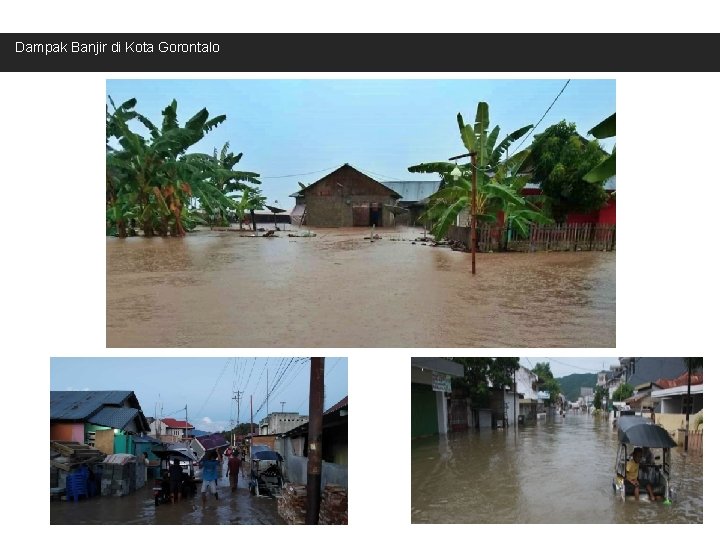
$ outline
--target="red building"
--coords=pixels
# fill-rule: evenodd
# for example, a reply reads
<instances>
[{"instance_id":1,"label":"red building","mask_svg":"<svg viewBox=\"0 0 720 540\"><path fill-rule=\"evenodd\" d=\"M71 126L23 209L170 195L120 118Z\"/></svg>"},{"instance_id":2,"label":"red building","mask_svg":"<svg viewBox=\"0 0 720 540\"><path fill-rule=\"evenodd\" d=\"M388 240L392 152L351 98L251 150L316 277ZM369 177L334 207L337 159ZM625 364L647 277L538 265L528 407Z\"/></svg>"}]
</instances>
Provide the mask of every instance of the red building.
<instances>
[{"instance_id":1,"label":"red building","mask_svg":"<svg viewBox=\"0 0 720 540\"><path fill-rule=\"evenodd\" d=\"M568 214L566 218L566 223L579 223L616 224L616 177L614 176L606 181L604 188L609 197L604 207L594 212L586 214L572 213ZM524 196L542 195L542 191L539 185L534 183L528 183L520 193Z\"/></svg>"}]
</instances>

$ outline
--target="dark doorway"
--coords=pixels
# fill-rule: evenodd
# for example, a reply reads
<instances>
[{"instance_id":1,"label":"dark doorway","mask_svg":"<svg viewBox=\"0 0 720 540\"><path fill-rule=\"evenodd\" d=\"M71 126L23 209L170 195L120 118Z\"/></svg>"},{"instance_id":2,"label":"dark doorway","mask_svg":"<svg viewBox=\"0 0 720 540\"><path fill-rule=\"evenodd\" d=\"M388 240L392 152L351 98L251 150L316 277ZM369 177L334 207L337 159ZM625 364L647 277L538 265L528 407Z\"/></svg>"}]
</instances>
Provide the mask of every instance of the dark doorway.
<instances>
[{"instance_id":1,"label":"dark doorway","mask_svg":"<svg viewBox=\"0 0 720 540\"><path fill-rule=\"evenodd\" d=\"M370 203L369 222L370 226L382 227L382 206L378 203Z\"/></svg>"}]
</instances>

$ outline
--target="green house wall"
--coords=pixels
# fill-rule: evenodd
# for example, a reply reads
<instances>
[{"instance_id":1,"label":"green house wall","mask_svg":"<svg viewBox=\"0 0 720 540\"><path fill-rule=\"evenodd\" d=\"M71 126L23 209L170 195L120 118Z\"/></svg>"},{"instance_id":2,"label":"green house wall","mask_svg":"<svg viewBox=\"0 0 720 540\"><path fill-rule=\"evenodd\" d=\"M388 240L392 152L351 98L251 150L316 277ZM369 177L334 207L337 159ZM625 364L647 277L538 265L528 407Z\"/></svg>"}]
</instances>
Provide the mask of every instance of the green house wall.
<instances>
[{"instance_id":1,"label":"green house wall","mask_svg":"<svg viewBox=\"0 0 720 540\"><path fill-rule=\"evenodd\" d=\"M121 453L134 454L134 443L131 435L127 435L124 431L120 430L115 434L114 438L113 453ZM88 432L96 432L111 429L105 426L101 426L87 423L85 425L86 441Z\"/></svg>"},{"instance_id":2,"label":"green house wall","mask_svg":"<svg viewBox=\"0 0 720 540\"><path fill-rule=\"evenodd\" d=\"M437 416L436 393L431 386L423 384L412 383L411 402L411 437L418 437L436 434L438 433Z\"/></svg>"}]
</instances>

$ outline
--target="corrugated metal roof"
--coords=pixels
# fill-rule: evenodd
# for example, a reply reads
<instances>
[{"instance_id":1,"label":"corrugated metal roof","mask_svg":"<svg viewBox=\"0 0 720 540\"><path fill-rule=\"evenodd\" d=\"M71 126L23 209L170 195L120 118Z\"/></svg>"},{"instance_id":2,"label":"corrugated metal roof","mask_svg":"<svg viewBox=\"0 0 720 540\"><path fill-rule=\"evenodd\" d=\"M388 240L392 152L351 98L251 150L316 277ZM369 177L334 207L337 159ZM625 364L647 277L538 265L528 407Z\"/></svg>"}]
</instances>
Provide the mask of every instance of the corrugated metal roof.
<instances>
[{"instance_id":1,"label":"corrugated metal roof","mask_svg":"<svg viewBox=\"0 0 720 540\"><path fill-rule=\"evenodd\" d=\"M50 391L50 420L84 421L101 409L105 405L121 406L128 397L134 393L131 391Z\"/></svg>"},{"instance_id":2,"label":"corrugated metal roof","mask_svg":"<svg viewBox=\"0 0 720 540\"><path fill-rule=\"evenodd\" d=\"M329 414L335 411L348 406L348 395L341 400L326 411L322 414Z\"/></svg>"},{"instance_id":3,"label":"corrugated metal roof","mask_svg":"<svg viewBox=\"0 0 720 540\"><path fill-rule=\"evenodd\" d=\"M382 182L382 184L400 195L403 202L416 201L421 201L429 197L439 189L440 181L392 181Z\"/></svg>"},{"instance_id":4,"label":"corrugated metal roof","mask_svg":"<svg viewBox=\"0 0 720 540\"><path fill-rule=\"evenodd\" d=\"M139 410L127 407L112 407L106 406L86 420L90 423L117 429L124 429L140 414Z\"/></svg>"}]
</instances>

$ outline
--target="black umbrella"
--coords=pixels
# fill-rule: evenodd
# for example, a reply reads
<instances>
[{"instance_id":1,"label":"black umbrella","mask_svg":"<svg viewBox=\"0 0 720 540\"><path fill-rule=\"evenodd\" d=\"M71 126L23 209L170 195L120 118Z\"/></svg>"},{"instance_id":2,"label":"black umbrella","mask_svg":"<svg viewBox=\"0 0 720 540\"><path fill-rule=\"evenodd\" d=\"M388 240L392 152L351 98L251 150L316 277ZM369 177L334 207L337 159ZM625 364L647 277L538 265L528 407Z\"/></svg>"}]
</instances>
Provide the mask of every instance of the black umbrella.
<instances>
[{"instance_id":1,"label":"black umbrella","mask_svg":"<svg viewBox=\"0 0 720 540\"><path fill-rule=\"evenodd\" d=\"M619 442L624 443L629 443L636 447L661 448L670 448L678 446L665 429L660 426L653 424L635 422L630 424L623 429L619 422L618 429Z\"/></svg>"}]
</instances>

